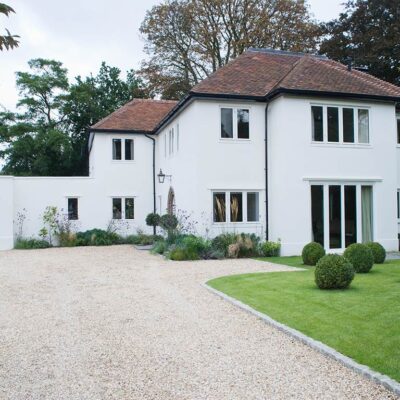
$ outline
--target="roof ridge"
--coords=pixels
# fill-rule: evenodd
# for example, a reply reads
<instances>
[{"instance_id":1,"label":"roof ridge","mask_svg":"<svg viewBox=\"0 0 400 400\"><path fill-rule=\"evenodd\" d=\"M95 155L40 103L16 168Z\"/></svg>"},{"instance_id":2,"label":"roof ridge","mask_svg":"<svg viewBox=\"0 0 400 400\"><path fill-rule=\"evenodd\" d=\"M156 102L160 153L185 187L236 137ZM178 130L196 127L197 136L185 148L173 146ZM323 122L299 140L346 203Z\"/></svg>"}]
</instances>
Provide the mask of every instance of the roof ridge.
<instances>
[{"instance_id":1,"label":"roof ridge","mask_svg":"<svg viewBox=\"0 0 400 400\"><path fill-rule=\"evenodd\" d=\"M254 52L265 53L273 55L294 56L299 57L303 57L307 56L312 57L319 59L328 59L328 57L324 55L317 54L304 52L297 52L293 51L283 50L268 48L261 48L249 47L246 51Z\"/></svg>"},{"instance_id":2,"label":"roof ridge","mask_svg":"<svg viewBox=\"0 0 400 400\"><path fill-rule=\"evenodd\" d=\"M302 63L304 63L304 60L307 58L303 56L304 57L301 57L295 62L287 73L283 75L283 77L272 87L270 91L265 94L267 95L273 92L280 87L280 85L288 76L292 74L297 67Z\"/></svg>"}]
</instances>

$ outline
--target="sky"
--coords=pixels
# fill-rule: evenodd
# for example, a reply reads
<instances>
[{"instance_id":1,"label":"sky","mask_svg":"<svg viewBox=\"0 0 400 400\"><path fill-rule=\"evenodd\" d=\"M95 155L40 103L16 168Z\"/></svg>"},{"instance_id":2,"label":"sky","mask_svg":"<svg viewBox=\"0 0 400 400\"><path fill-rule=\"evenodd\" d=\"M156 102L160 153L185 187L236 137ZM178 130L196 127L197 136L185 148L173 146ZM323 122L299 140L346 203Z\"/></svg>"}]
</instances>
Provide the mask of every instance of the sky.
<instances>
[{"instance_id":1,"label":"sky","mask_svg":"<svg viewBox=\"0 0 400 400\"><path fill-rule=\"evenodd\" d=\"M144 43L138 30L147 10L161 0L115 0L111 2L106 0L6 0L7 4L14 8L17 14L12 14L7 18L0 15L0 32L4 32L5 26L11 33L21 35L19 48L9 51L0 52L0 105L10 110L15 110L18 94L15 85L15 72L27 70L27 61L34 58L48 58L61 61L68 70L71 82L76 75L84 76L97 72L103 60L110 65L119 67L123 71L139 67L141 61L145 56L143 49ZM307 0L315 18L321 21L326 21L337 17L343 9L343 0Z\"/></svg>"}]
</instances>

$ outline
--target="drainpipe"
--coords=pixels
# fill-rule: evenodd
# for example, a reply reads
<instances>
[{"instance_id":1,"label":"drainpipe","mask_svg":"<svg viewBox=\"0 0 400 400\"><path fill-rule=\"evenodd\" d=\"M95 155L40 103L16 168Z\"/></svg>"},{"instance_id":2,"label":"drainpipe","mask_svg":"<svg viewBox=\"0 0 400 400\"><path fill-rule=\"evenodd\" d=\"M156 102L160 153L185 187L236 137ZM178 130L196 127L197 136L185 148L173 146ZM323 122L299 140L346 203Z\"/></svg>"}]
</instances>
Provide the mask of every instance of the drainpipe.
<instances>
[{"instance_id":1,"label":"drainpipe","mask_svg":"<svg viewBox=\"0 0 400 400\"><path fill-rule=\"evenodd\" d=\"M269 239L269 207L268 186L268 152L268 108L269 104L267 101L265 111L265 209L266 221L265 236L265 240L268 241Z\"/></svg>"},{"instance_id":2,"label":"drainpipe","mask_svg":"<svg viewBox=\"0 0 400 400\"><path fill-rule=\"evenodd\" d=\"M154 138L146 134L145 135L148 139L152 140L153 144L153 161L152 165L153 169L153 212L156 213L156 178L155 159L155 144L156 142ZM156 226L153 226L153 235L156 235Z\"/></svg>"}]
</instances>

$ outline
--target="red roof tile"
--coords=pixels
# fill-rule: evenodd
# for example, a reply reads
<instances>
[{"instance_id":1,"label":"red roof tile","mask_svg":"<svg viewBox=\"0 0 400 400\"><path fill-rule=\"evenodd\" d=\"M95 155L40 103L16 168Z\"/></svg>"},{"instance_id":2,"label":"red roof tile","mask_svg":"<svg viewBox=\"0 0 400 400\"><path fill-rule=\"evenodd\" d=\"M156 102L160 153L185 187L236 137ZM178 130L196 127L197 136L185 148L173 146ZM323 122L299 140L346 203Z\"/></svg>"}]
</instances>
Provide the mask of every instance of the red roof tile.
<instances>
[{"instance_id":1,"label":"red roof tile","mask_svg":"<svg viewBox=\"0 0 400 400\"><path fill-rule=\"evenodd\" d=\"M383 81L368 74L354 69L348 71L347 66L324 57L298 53L281 52L259 49L250 49L232 61L198 84L192 89L192 93L217 94L251 96L265 96L279 89L320 92L325 92L388 97L400 97L400 88L387 82Z\"/></svg>"},{"instance_id":2,"label":"red roof tile","mask_svg":"<svg viewBox=\"0 0 400 400\"><path fill-rule=\"evenodd\" d=\"M177 103L176 101L168 100L138 99L134 99L126 104L91 127L92 130L122 130L137 131L145 133L151 133L157 125L172 109Z\"/></svg>"}]
</instances>

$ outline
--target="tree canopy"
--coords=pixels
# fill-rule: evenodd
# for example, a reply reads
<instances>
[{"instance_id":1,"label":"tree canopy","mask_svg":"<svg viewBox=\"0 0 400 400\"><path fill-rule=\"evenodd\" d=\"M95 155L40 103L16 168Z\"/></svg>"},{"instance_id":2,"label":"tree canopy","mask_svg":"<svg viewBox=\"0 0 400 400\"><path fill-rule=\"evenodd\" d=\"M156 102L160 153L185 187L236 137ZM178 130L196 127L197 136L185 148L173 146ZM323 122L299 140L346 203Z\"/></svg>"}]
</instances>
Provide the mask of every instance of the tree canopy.
<instances>
[{"instance_id":1,"label":"tree canopy","mask_svg":"<svg viewBox=\"0 0 400 400\"><path fill-rule=\"evenodd\" d=\"M7 35L0 35L0 51L9 50L18 47L19 43L19 36L17 35L12 35L7 28L6 30L5 28L6 34ZM11 13L15 13L14 9L6 4L2 3L0 3L0 14L2 14L8 17Z\"/></svg>"},{"instance_id":2,"label":"tree canopy","mask_svg":"<svg viewBox=\"0 0 400 400\"><path fill-rule=\"evenodd\" d=\"M370 73L382 79L400 85L400 2L396 0L351 0L346 3L345 10L338 18L322 26L322 31L325 36L321 44L320 52L333 59L344 62L350 57L356 66L366 67Z\"/></svg>"},{"instance_id":3,"label":"tree canopy","mask_svg":"<svg viewBox=\"0 0 400 400\"><path fill-rule=\"evenodd\" d=\"M225 64L245 51L248 47L267 47L275 49L310 52L316 50L318 34L318 26L310 15L308 7L304 0L174 0L163 2L148 11L140 29L145 41L145 50L149 58L143 62L141 72L153 94L160 94L165 98L178 98L187 93L191 87Z\"/></svg>"},{"instance_id":4,"label":"tree canopy","mask_svg":"<svg viewBox=\"0 0 400 400\"><path fill-rule=\"evenodd\" d=\"M42 175L53 176L86 175L88 171L88 160L87 145L88 139L87 128L134 97L147 97L148 93L144 90L142 82L133 71L128 71L126 79L122 79L120 69L102 63L97 75L83 78L79 75L71 85L68 80L67 71L59 61L40 59L35 59L28 62L29 72L16 72L16 83L20 98L17 105L19 112L15 113L4 111L0 113L0 143L5 147L0 152L0 156L5 162L2 173L17 175Z\"/></svg>"}]
</instances>

